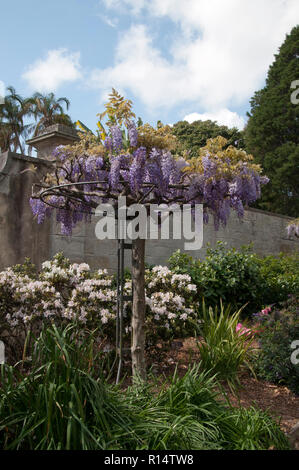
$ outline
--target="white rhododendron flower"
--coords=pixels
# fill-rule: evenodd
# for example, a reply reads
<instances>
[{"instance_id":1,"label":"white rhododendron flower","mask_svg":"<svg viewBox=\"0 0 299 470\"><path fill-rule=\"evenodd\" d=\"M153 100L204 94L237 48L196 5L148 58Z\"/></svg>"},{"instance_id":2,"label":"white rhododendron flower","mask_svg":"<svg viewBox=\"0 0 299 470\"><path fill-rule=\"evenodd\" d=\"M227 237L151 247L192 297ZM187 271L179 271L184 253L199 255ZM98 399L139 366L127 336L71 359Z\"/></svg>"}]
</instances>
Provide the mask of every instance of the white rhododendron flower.
<instances>
[{"instance_id":1,"label":"white rhododendron flower","mask_svg":"<svg viewBox=\"0 0 299 470\"><path fill-rule=\"evenodd\" d=\"M9 328L19 329L36 327L37 331L46 322L64 323L71 322L76 322L80 328L93 328L98 327L111 338L114 334L117 305L116 280L105 268L92 272L88 264L84 263L71 263L59 253L52 260L43 262L40 273L33 274L26 270L10 268L0 272L0 314L5 320ZM196 316L195 301L196 288L188 274L178 274L172 271L166 266L156 266L145 271L145 279L146 323L148 334L157 335L157 329L171 332L175 331ZM126 301L124 305L124 329L128 335L131 330L130 323L132 302ZM126 278L124 285L124 295L132 295L132 283L131 279Z\"/></svg>"}]
</instances>

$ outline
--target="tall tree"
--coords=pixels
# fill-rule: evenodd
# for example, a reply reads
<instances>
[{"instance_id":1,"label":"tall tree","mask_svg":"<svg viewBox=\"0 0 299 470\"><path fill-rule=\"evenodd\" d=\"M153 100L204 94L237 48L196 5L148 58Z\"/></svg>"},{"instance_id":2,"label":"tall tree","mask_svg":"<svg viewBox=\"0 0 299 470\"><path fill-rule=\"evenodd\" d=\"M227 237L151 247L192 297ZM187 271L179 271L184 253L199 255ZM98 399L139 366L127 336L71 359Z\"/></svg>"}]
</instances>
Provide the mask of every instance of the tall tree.
<instances>
[{"instance_id":1,"label":"tall tree","mask_svg":"<svg viewBox=\"0 0 299 470\"><path fill-rule=\"evenodd\" d=\"M58 123L67 125L73 127L74 125L69 115L65 114L64 109L64 104L67 110L69 109L70 103L66 97L56 98L53 92L46 95L39 93L35 93L31 99L27 100L31 103L32 112L37 122L36 127L35 125L34 135L36 135L40 132L47 127Z\"/></svg>"},{"instance_id":2,"label":"tall tree","mask_svg":"<svg viewBox=\"0 0 299 470\"><path fill-rule=\"evenodd\" d=\"M199 149L205 146L208 139L215 138L219 136L224 137L227 141L227 146L232 145L236 146L238 148L244 148L243 132L238 130L237 128L230 128L224 125L219 125L215 122L210 120L203 121L199 120L190 124L186 121L180 121L175 124L172 129L173 134L176 136L181 145L181 147L189 152L190 157L194 157L197 156Z\"/></svg>"},{"instance_id":3,"label":"tall tree","mask_svg":"<svg viewBox=\"0 0 299 470\"><path fill-rule=\"evenodd\" d=\"M53 206L57 207L57 221L61 223L62 233L70 235L74 226L86 217L85 221L91 221L90 214L102 202L113 201L117 208L119 195L125 196L127 208L139 202L147 214L152 204L190 204L194 208L196 204L204 204L204 221L208 221L209 213L214 216L215 225L226 224L231 210L236 211L239 217L243 217L244 209L243 205L255 201L260 195L261 186L267 182L267 178L261 176L261 167L252 163L252 156L231 146L227 148L227 140L221 137L208 141L207 146L200 151L198 156L186 162L181 156L176 154L176 141L169 126L158 126L157 130L147 124L136 127L131 109L131 102L123 99L114 89L103 115L108 117L107 129L98 138L90 133L81 133L81 140L72 146L56 149L57 158L53 164L53 169L45 178L43 184L47 189L47 193L37 192L31 199L32 210L41 223L53 210ZM133 373L145 378L145 358L144 354L145 340L145 285L144 281L145 243L144 237L140 236L132 241L132 274L133 294L132 317L132 365Z\"/></svg>"},{"instance_id":4,"label":"tall tree","mask_svg":"<svg viewBox=\"0 0 299 470\"><path fill-rule=\"evenodd\" d=\"M18 151L16 150L24 151L24 146L22 138L26 138L30 130L30 125L24 122L25 117L30 114L30 103L17 94L15 89L11 86L7 88L8 92L4 99L4 104L0 105L0 148L2 152L9 150Z\"/></svg>"},{"instance_id":5,"label":"tall tree","mask_svg":"<svg viewBox=\"0 0 299 470\"><path fill-rule=\"evenodd\" d=\"M255 93L250 102L251 110L248 123L245 132L246 149L255 156L256 161L262 165L270 179L270 182L265 189L262 197L258 204L260 208L292 216L296 216L299 212L299 104L292 103L291 95L294 91L291 87L294 81L299 80L299 26L296 26L286 38L268 71L265 87Z\"/></svg>"}]
</instances>

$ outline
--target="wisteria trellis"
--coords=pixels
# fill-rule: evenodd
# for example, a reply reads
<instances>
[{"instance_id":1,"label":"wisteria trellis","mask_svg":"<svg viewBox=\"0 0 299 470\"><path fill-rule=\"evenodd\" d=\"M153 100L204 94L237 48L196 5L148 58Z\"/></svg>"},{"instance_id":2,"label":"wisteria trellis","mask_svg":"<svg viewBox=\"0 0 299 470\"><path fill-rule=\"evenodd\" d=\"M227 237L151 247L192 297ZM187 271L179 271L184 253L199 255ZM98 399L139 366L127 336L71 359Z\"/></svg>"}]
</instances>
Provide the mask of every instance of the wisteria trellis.
<instances>
[{"instance_id":1,"label":"wisteria trellis","mask_svg":"<svg viewBox=\"0 0 299 470\"><path fill-rule=\"evenodd\" d=\"M253 157L231 146L226 148L227 141L221 137L208 141L206 146L200 150L198 157L188 160L185 155L178 155L171 129L167 126L154 129L148 125L137 127L133 119L125 119L124 124L116 119L108 126L108 130L99 140L89 133L81 136L80 142L71 146L57 147L53 153L53 169L44 179L42 186L33 196L30 201L33 212L40 223L56 209L56 217L61 226L61 232L66 235L71 235L73 229L81 220L90 221L92 212L99 204L114 201L115 205L119 196L126 196L127 206L140 202L149 208L150 204L204 204L204 223L208 222L210 215L213 216L216 230L222 224L226 224L231 210L236 211L240 218L244 213L244 206L255 201L260 195L262 185L268 183L268 178L262 175L262 169L252 162ZM145 365L144 358L144 338L143 331L145 306L144 283L144 240L136 239L133 243L132 257L133 261L132 276L134 291L132 329L133 337L132 354L133 370L144 376Z\"/></svg>"}]
</instances>

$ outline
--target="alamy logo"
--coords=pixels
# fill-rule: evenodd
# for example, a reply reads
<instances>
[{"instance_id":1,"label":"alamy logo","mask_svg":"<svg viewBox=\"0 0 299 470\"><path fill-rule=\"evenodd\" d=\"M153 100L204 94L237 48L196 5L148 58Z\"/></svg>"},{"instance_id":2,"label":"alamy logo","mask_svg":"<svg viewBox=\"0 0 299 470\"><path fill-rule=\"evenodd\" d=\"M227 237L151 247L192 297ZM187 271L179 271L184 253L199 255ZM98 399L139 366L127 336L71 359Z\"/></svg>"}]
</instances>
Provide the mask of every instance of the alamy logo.
<instances>
[{"instance_id":1,"label":"alamy logo","mask_svg":"<svg viewBox=\"0 0 299 470\"><path fill-rule=\"evenodd\" d=\"M299 103L299 80L296 80L291 83L291 89L295 90L291 93L291 103L295 105L298 105Z\"/></svg>"},{"instance_id":2,"label":"alamy logo","mask_svg":"<svg viewBox=\"0 0 299 470\"><path fill-rule=\"evenodd\" d=\"M5 362L5 346L3 342L1 340L0 343L0 364L4 364Z\"/></svg>"},{"instance_id":3,"label":"alamy logo","mask_svg":"<svg viewBox=\"0 0 299 470\"><path fill-rule=\"evenodd\" d=\"M101 204L96 208L95 215L102 217L97 223L95 229L96 237L101 240L108 239L127 239L134 240L138 238L145 239L158 240L160 235L160 239L165 240L174 239L178 240L185 239L184 250L198 250L202 248L203 242L203 204L198 204L193 207L188 204L181 206L178 204L173 204L169 206L165 204L151 204L147 207L142 204L133 204L127 207L125 195L118 198L118 207L116 212L111 204ZM172 234L170 228L172 218Z\"/></svg>"},{"instance_id":4,"label":"alamy logo","mask_svg":"<svg viewBox=\"0 0 299 470\"><path fill-rule=\"evenodd\" d=\"M297 365L299 364L299 340L295 340L297 341L293 341L291 345L291 349L294 349L294 351L291 356L291 360L292 364Z\"/></svg>"}]
</instances>

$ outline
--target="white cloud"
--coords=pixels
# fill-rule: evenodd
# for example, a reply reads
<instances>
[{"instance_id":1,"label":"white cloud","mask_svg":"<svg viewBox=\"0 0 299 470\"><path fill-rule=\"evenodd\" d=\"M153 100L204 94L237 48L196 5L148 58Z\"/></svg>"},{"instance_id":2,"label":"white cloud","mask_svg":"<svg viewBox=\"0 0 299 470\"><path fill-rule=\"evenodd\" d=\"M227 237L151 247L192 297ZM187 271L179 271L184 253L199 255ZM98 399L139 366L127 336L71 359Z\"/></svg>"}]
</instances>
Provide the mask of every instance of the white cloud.
<instances>
[{"instance_id":1,"label":"white cloud","mask_svg":"<svg viewBox=\"0 0 299 470\"><path fill-rule=\"evenodd\" d=\"M66 49L49 50L46 57L47 58L38 60L29 66L27 70L23 73L22 78L26 80L29 86L29 88L35 91L46 92L55 92L60 86L66 82L72 82L81 78L80 65L80 52L71 53Z\"/></svg>"},{"instance_id":2,"label":"white cloud","mask_svg":"<svg viewBox=\"0 0 299 470\"><path fill-rule=\"evenodd\" d=\"M136 14L140 13L142 9L148 6L148 1L146 0L103 0L104 5L109 9L119 10L117 11L125 12L128 8L129 6L131 13Z\"/></svg>"},{"instance_id":3,"label":"white cloud","mask_svg":"<svg viewBox=\"0 0 299 470\"><path fill-rule=\"evenodd\" d=\"M116 28L118 24L118 19L116 18L112 18L106 15L98 15L101 20L109 26L113 28Z\"/></svg>"},{"instance_id":4,"label":"white cloud","mask_svg":"<svg viewBox=\"0 0 299 470\"><path fill-rule=\"evenodd\" d=\"M5 86L4 82L0 80L0 104L3 104L4 102L5 90Z\"/></svg>"},{"instance_id":5,"label":"white cloud","mask_svg":"<svg viewBox=\"0 0 299 470\"><path fill-rule=\"evenodd\" d=\"M239 115L235 112L233 112L228 109L223 109L214 112L198 113L195 112L187 115L182 119L191 123L198 120L203 120L201 121L207 120L216 121L220 125L225 125L231 128L236 127L241 130L245 125L245 121L243 117Z\"/></svg>"},{"instance_id":6,"label":"white cloud","mask_svg":"<svg viewBox=\"0 0 299 470\"><path fill-rule=\"evenodd\" d=\"M149 107L156 107L175 103L177 97L170 93L166 93L165 100L161 92L166 87L172 87L173 92L177 94L179 82L172 80L172 73L176 73L176 68L171 66L169 62L163 58L160 52L153 47L151 38L147 33L146 27L142 25L132 26L126 34L122 35L122 39L118 44L116 51L115 65L102 70L94 70L91 76L91 81L94 85L103 89L105 96L107 93L107 89L111 89L112 86L118 89L130 89L141 98L144 103Z\"/></svg>"},{"instance_id":7,"label":"white cloud","mask_svg":"<svg viewBox=\"0 0 299 470\"><path fill-rule=\"evenodd\" d=\"M268 68L274 58L274 54L292 27L299 23L299 4L298 0L164 0L102 0L107 8L135 15L136 22L141 12L146 15L147 24L151 24L151 17L169 18L178 27L176 37L169 44L169 57L165 58L149 27L142 24L134 24L126 31L122 33L115 51L114 66L93 71L91 79L93 84L103 91L115 86L120 89L128 90L143 101L145 105L152 109L163 108L189 103L204 111L219 110L241 105L251 97L254 91L261 87Z\"/></svg>"}]
</instances>

